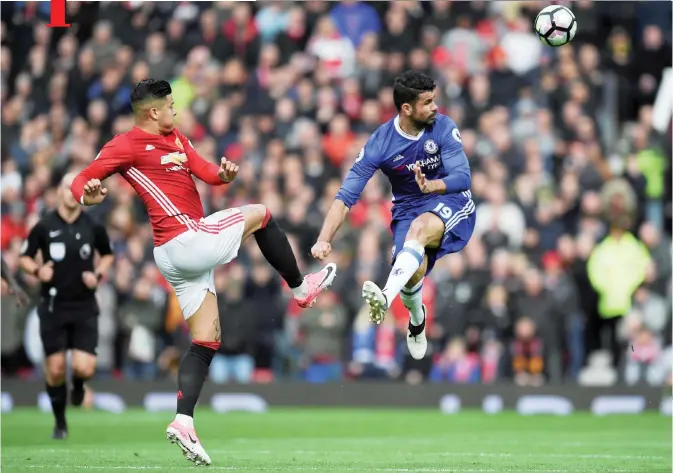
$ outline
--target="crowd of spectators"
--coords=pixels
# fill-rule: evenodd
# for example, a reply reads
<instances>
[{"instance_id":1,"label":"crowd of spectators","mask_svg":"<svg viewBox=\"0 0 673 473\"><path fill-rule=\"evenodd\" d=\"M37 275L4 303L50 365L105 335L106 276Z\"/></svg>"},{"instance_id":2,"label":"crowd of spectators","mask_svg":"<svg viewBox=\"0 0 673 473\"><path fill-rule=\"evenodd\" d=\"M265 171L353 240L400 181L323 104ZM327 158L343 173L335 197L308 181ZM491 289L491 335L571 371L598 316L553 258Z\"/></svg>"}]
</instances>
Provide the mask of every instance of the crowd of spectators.
<instances>
[{"instance_id":1,"label":"crowd of spectators","mask_svg":"<svg viewBox=\"0 0 673 473\"><path fill-rule=\"evenodd\" d=\"M107 140L133 126L128 97L132 84L146 77L170 79L176 104L178 125L205 158L227 157L242 166L236 183L216 189L197 183L206 213L251 202L265 203L288 232L305 271L313 265L309 250L342 178L371 132L396 113L392 98L392 79L408 67L436 77L438 105L458 123L472 171L478 226L465 251L440 260L425 286L431 349L420 363L408 357L404 340L408 315L398 299L382 325L369 324L359 289L365 279L384 282L390 267L390 189L381 174L372 179L334 244L333 260L341 267L336 286L311 309L301 312L254 244L246 244L236 261L215 271L223 339L210 373L213 382L259 382L288 378L319 382L349 378L403 379L410 382L488 383L509 380L528 385L556 382L662 384L671 381L670 127L661 134L652 127L653 105L664 69L671 66L671 4L666 2L571 2L580 27L574 43L556 50L542 45L532 32L532 19L545 3L458 1L332 2L310 0L305 2L66 2L70 29L48 29L48 2L2 2L2 116L2 252L11 268L16 268L21 241L44 210L55 207L55 185L66 171L89 163ZM174 296L154 265L147 214L129 186L117 175L106 185L111 192L102 206L88 210L107 225L117 258L113 270L99 287L100 317L99 375L149 379L174 376L178 360L190 339ZM17 308L2 286L2 374L41 377L37 319L33 310ZM34 295L37 281L25 275L20 278Z\"/></svg>"}]
</instances>

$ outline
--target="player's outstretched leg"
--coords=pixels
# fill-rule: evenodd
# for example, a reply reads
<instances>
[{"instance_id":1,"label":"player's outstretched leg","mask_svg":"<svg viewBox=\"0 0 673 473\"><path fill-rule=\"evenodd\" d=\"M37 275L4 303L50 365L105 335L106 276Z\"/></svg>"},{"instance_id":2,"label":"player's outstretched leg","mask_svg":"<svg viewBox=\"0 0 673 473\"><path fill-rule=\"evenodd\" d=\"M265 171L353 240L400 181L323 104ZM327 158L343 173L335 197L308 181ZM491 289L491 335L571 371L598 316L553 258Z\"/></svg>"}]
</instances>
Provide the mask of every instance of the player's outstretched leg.
<instances>
[{"instance_id":1,"label":"player's outstretched leg","mask_svg":"<svg viewBox=\"0 0 673 473\"><path fill-rule=\"evenodd\" d=\"M336 265L332 263L328 264L318 272L302 276L297 264L296 258L286 235L276 222L267 208L262 205L249 205L240 208L245 220L244 240L252 234L255 238L258 245L263 255L266 259L289 285L299 306L305 308L310 307L315 301L320 292L332 285L336 275Z\"/></svg>"},{"instance_id":2,"label":"player's outstretched leg","mask_svg":"<svg viewBox=\"0 0 673 473\"><path fill-rule=\"evenodd\" d=\"M370 307L370 320L379 325L384 319L390 304L399 293L403 286L407 284L410 279L419 268L423 262L425 253L425 248L424 244L414 239L405 241L403 249L398 254L393 267L389 275L388 280L384 289L380 289L376 284L370 281L366 281L363 286L362 295Z\"/></svg>"},{"instance_id":3,"label":"player's outstretched leg","mask_svg":"<svg viewBox=\"0 0 673 473\"><path fill-rule=\"evenodd\" d=\"M425 247L436 248L440 244L444 233L444 224L440 218L431 213L423 213L412 222L407 233L402 250L398 253L384 289L380 289L375 283L368 281L364 283L362 293L363 297L370 307L370 320L375 323L380 324L383 320L390 305L394 299L425 263Z\"/></svg>"},{"instance_id":4,"label":"player's outstretched leg","mask_svg":"<svg viewBox=\"0 0 673 473\"><path fill-rule=\"evenodd\" d=\"M185 457L197 465L209 465L211 461L195 432L194 423L194 410L210 367L211 362L220 345L221 335L216 296L207 291L204 300L199 308L193 315L185 314L192 336L192 344L180 363L178 374L177 412L175 420L166 429L167 439L180 447Z\"/></svg>"},{"instance_id":5,"label":"player's outstretched leg","mask_svg":"<svg viewBox=\"0 0 673 473\"><path fill-rule=\"evenodd\" d=\"M72 367L73 371L72 382L72 388L70 394L70 400L72 405L77 406L81 406L85 396L85 382L92 378L95 374L96 362L96 355L79 350L72 350Z\"/></svg>"},{"instance_id":6,"label":"player's outstretched leg","mask_svg":"<svg viewBox=\"0 0 673 473\"><path fill-rule=\"evenodd\" d=\"M424 278L427 266L427 255L423 263L404 288L400 291L400 296L405 306L409 311L410 316L406 340L410 355L415 359L420 360L425 356L428 344L426 336L426 316L427 310L422 301L422 291Z\"/></svg>"},{"instance_id":7,"label":"player's outstretched leg","mask_svg":"<svg viewBox=\"0 0 673 473\"><path fill-rule=\"evenodd\" d=\"M65 413L67 401L67 390L65 382L66 366L66 359L65 352L61 351L47 356L45 362L46 390L51 402L53 414L55 419L55 426L53 431L52 438L61 440L67 438L68 433Z\"/></svg>"}]
</instances>

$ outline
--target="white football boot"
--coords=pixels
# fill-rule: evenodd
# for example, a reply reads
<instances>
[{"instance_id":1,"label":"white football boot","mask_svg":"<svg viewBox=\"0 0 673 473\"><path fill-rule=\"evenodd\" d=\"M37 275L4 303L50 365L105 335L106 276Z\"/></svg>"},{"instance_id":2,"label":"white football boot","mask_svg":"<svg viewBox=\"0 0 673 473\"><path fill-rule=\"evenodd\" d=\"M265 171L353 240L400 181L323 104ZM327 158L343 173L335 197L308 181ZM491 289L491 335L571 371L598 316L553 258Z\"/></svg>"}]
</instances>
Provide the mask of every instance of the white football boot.
<instances>
[{"instance_id":1,"label":"white football boot","mask_svg":"<svg viewBox=\"0 0 673 473\"><path fill-rule=\"evenodd\" d=\"M194 428L189 428L174 420L166 429L166 438L172 443L178 445L187 459L198 466L211 464L211 459L205 451L198 438L195 433Z\"/></svg>"},{"instance_id":2,"label":"white football boot","mask_svg":"<svg viewBox=\"0 0 673 473\"><path fill-rule=\"evenodd\" d=\"M384 320L388 307L388 301L380 288L374 283L370 281L366 281L363 285L362 292L362 296L370 307L370 321L379 325Z\"/></svg>"},{"instance_id":3,"label":"white football boot","mask_svg":"<svg viewBox=\"0 0 673 473\"><path fill-rule=\"evenodd\" d=\"M408 326L407 337L406 339L409 352L412 357L417 360L423 359L427 351L428 343L426 336L426 324L427 310L424 303L422 306L424 317L423 322L418 326L413 326L410 321Z\"/></svg>"}]
</instances>

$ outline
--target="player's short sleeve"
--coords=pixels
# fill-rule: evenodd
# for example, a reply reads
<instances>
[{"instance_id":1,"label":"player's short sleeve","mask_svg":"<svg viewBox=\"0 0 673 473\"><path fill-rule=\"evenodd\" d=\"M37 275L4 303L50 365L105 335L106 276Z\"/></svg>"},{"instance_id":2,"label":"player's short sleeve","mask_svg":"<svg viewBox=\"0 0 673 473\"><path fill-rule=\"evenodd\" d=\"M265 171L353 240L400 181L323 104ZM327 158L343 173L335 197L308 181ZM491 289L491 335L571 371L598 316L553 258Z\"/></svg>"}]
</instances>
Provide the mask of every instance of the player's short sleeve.
<instances>
[{"instance_id":1,"label":"player's short sleeve","mask_svg":"<svg viewBox=\"0 0 673 473\"><path fill-rule=\"evenodd\" d=\"M24 241L20 250L20 256L26 256L34 258L39 250L44 247L44 243L46 240L46 228L40 221L35 225L34 225L26 239Z\"/></svg>"},{"instance_id":2,"label":"player's short sleeve","mask_svg":"<svg viewBox=\"0 0 673 473\"><path fill-rule=\"evenodd\" d=\"M367 183L378 169L382 160L381 152L376 139L376 134L374 134L365 145L360 152L337 194L336 199L341 200L349 208L353 206L359 198Z\"/></svg>"},{"instance_id":3,"label":"player's short sleeve","mask_svg":"<svg viewBox=\"0 0 673 473\"><path fill-rule=\"evenodd\" d=\"M94 240L94 247L97 252L102 256L109 255L113 253L111 244L108 233L103 225L97 222L95 222L93 226Z\"/></svg>"}]
</instances>

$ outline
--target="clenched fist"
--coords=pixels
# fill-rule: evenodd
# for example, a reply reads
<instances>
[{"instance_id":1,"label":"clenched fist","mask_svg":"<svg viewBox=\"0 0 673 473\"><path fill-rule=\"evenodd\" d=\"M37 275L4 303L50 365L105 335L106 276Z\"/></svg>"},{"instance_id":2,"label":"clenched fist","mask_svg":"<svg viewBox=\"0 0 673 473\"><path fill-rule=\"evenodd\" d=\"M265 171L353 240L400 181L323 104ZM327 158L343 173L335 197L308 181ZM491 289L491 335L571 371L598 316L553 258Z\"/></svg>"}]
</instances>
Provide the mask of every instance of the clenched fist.
<instances>
[{"instance_id":1,"label":"clenched fist","mask_svg":"<svg viewBox=\"0 0 673 473\"><path fill-rule=\"evenodd\" d=\"M332 251L331 244L327 242L323 241L319 241L312 247L311 252L313 257L321 261L325 259Z\"/></svg>"},{"instance_id":2,"label":"clenched fist","mask_svg":"<svg viewBox=\"0 0 673 473\"><path fill-rule=\"evenodd\" d=\"M90 271L86 271L82 273L82 280L87 287L92 290L96 288L98 284L98 279L96 275L92 272Z\"/></svg>"},{"instance_id":3,"label":"clenched fist","mask_svg":"<svg viewBox=\"0 0 673 473\"><path fill-rule=\"evenodd\" d=\"M54 271L54 261L50 261L38 269L37 276L41 282L46 283L50 282L52 280Z\"/></svg>"}]
</instances>

